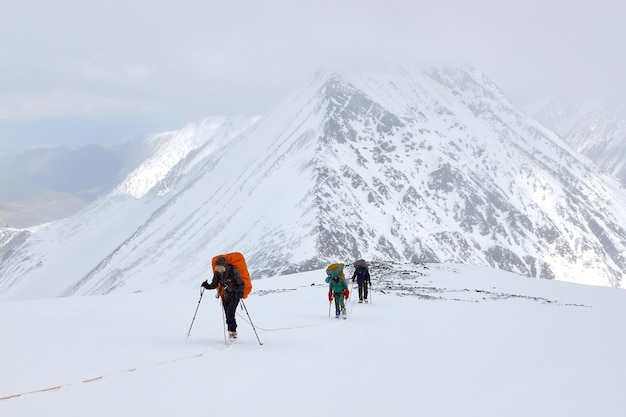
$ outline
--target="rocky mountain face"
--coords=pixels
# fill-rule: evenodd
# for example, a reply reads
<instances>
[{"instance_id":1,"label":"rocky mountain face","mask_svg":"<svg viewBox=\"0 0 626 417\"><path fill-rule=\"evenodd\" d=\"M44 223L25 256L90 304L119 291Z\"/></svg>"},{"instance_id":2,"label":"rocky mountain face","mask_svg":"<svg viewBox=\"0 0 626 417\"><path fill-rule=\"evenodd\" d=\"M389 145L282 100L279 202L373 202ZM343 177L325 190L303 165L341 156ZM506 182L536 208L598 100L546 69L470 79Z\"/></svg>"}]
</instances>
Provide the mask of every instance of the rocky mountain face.
<instances>
[{"instance_id":1,"label":"rocky mountain face","mask_svg":"<svg viewBox=\"0 0 626 417\"><path fill-rule=\"evenodd\" d=\"M68 220L25 231L5 229L0 237L0 299L144 290L155 282L174 285L196 285L210 274L211 256L235 250L245 253L253 278L321 268L332 262L351 262L359 258L405 262L455 262L487 265L532 277L620 287L626 266L626 215L622 209L625 201L617 182L607 178L554 135L509 102L498 88L474 68L430 67L318 72L307 86L286 99L268 115L253 123L229 121L202 132L177 133L164 142L168 145L128 177L115 191Z\"/></svg>"},{"instance_id":2,"label":"rocky mountain face","mask_svg":"<svg viewBox=\"0 0 626 417\"><path fill-rule=\"evenodd\" d=\"M626 189L626 111L617 107L601 103L585 103L578 99L563 96L559 97L553 97L540 103L535 103L528 112L547 128L555 131L570 145L576 150L589 158L603 171L618 178Z\"/></svg>"}]
</instances>

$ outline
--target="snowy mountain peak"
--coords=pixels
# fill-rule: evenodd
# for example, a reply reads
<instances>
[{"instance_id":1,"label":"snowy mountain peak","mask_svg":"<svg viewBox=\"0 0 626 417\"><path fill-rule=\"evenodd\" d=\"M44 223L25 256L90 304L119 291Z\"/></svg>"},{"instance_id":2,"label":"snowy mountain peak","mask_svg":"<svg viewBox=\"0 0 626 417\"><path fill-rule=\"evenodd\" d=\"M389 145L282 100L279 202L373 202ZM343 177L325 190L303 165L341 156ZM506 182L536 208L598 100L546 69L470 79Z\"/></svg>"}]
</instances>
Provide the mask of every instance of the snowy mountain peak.
<instances>
[{"instance_id":1,"label":"snowy mountain peak","mask_svg":"<svg viewBox=\"0 0 626 417\"><path fill-rule=\"evenodd\" d=\"M154 284L194 285L209 272L212 255L233 251L244 252L254 278L322 268L332 261L350 262L358 258L415 262L449 262L487 265L527 276L620 287L626 266L626 215L620 208L626 203L616 183L602 176L589 162L564 145L560 139L512 105L492 82L472 67L392 68L373 71L325 71L315 74L310 83L286 99L268 115L235 131L206 127L200 141L190 129L161 138L163 151L154 153L168 168L160 171L148 160L135 177L149 179L133 193L113 196L79 216L35 234L15 249L20 255L2 262L0 285L6 297L22 297L45 276L61 276L40 292L53 295L90 294L141 290ZM65 246L89 252L88 260L74 265L46 259L50 242L69 235ZM106 243L98 222L108 225Z\"/></svg>"}]
</instances>

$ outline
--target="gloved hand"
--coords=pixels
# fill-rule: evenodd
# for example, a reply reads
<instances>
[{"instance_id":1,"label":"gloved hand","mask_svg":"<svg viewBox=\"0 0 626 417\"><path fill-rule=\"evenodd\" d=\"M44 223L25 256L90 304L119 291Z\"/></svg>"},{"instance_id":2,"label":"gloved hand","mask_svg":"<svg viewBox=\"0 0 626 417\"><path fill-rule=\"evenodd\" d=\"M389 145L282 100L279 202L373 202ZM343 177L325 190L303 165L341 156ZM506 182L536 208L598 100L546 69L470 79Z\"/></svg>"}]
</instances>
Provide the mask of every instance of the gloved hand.
<instances>
[{"instance_id":1,"label":"gloved hand","mask_svg":"<svg viewBox=\"0 0 626 417\"><path fill-rule=\"evenodd\" d=\"M330 290L328 293L328 297L329 301L332 301L333 297L332 293Z\"/></svg>"},{"instance_id":2,"label":"gloved hand","mask_svg":"<svg viewBox=\"0 0 626 417\"><path fill-rule=\"evenodd\" d=\"M207 280L206 279L203 283L202 281L201 287L206 288L204 289L209 289L209 285Z\"/></svg>"},{"instance_id":3,"label":"gloved hand","mask_svg":"<svg viewBox=\"0 0 626 417\"><path fill-rule=\"evenodd\" d=\"M354 283L355 282L355 278L352 278L352 282Z\"/></svg>"},{"instance_id":4,"label":"gloved hand","mask_svg":"<svg viewBox=\"0 0 626 417\"><path fill-rule=\"evenodd\" d=\"M343 293L344 293L345 299L348 299L349 297L349 290L347 289L345 289Z\"/></svg>"}]
</instances>

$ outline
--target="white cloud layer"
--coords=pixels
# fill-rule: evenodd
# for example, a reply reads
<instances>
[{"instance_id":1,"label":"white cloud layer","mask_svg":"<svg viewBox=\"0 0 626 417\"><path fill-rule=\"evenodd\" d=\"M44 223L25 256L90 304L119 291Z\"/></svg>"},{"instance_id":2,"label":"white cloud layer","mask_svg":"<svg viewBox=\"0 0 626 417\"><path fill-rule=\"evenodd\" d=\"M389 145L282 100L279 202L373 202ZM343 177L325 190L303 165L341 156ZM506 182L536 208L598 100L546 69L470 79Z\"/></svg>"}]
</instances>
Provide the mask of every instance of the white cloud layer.
<instances>
[{"instance_id":1,"label":"white cloud layer","mask_svg":"<svg viewBox=\"0 0 626 417\"><path fill-rule=\"evenodd\" d=\"M382 1L220 1L153 1L137 0L100 2L27 0L5 4L0 19L0 72L0 143L28 138L24 126L55 117L98 119L120 128L108 129L121 136L130 134L119 119L121 111L143 133L179 128L186 123L209 115L262 114L322 65L457 61L468 62L486 74L516 100L523 101L554 93L571 92L622 104L626 103L625 57L621 54L626 3L610 0L573 2L564 0L512 2L485 0L470 2L448 0L437 2L388 0ZM61 104L50 98L64 97Z\"/></svg>"}]
</instances>

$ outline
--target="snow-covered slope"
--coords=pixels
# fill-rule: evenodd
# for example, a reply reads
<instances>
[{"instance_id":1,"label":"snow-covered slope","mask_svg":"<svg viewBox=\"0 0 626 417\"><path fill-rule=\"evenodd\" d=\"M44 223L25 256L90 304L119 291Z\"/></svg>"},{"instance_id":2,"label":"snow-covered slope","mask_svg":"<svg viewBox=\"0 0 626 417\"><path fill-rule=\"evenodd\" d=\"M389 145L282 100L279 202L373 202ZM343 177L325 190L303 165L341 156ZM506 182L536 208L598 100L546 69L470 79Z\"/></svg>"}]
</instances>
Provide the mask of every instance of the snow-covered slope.
<instances>
[{"instance_id":1,"label":"snow-covered slope","mask_svg":"<svg viewBox=\"0 0 626 417\"><path fill-rule=\"evenodd\" d=\"M119 189L127 192L113 195L109 199L71 221L33 232L0 264L2 299L50 295L93 294L141 290L157 284L190 285L209 272L212 255L235 250L245 253L253 278L316 269L338 260L348 262L359 258L402 261L455 262L488 265L527 276L619 287L626 267L626 214L622 209L626 198L619 190L619 184L605 177L587 160L508 101L494 84L473 68L429 67L319 72L309 84L277 106L274 111L220 146L204 147L169 160L166 177L149 162ZM197 141L180 133L170 146L183 143L187 150ZM81 243L69 251L63 244L66 235ZM51 245L59 248L50 257ZM141 199L128 200L128 193ZM64 265L52 270L50 264Z\"/></svg>"},{"instance_id":2,"label":"snow-covered slope","mask_svg":"<svg viewBox=\"0 0 626 417\"><path fill-rule=\"evenodd\" d=\"M89 273L96 266L107 262L107 255L116 251L141 228L161 206L163 202L159 195L167 194L167 187L175 183L178 177L192 167L197 159L219 147L255 122L256 118L207 118L198 124L190 124L180 131L148 136L144 140L145 162L128 176L111 194L98 200L71 218L26 229L0 229L0 292L7 291L21 297L33 298L59 295L68 289L68 284L75 283L77 278Z\"/></svg>"},{"instance_id":3,"label":"snow-covered slope","mask_svg":"<svg viewBox=\"0 0 626 417\"><path fill-rule=\"evenodd\" d=\"M250 118L241 116L235 117L209 117L198 123L190 123L179 131L150 135L145 138L145 145L150 151L143 163L133 172L114 190L113 195L129 195L135 198L141 198L151 191L161 194L166 194L175 178L182 176L197 162L225 144L253 124L259 117Z\"/></svg>"},{"instance_id":4,"label":"snow-covered slope","mask_svg":"<svg viewBox=\"0 0 626 417\"><path fill-rule=\"evenodd\" d=\"M525 278L489 268L460 265L373 265L373 292L370 304L348 303L348 320L329 318L323 270L254 281L254 289L237 315L239 339L234 345L225 345L220 303L207 291L198 305L200 284L189 290L156 287L141 293L0 303L0 416L30 417L42 414L70 417L231 415L238 416L373 416L590 417L621 417L626 407L626 364L622 359L626 346L626 340L619 324L626 313L626 291ZM197 313L189 339L187 335L197 306Z\"/></svg>"}]
</instances>

